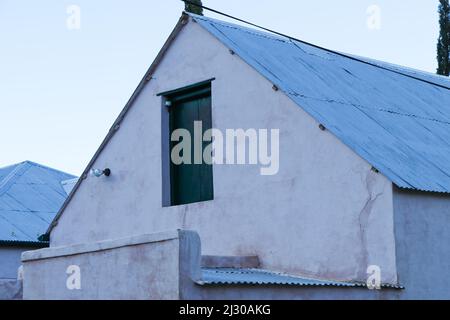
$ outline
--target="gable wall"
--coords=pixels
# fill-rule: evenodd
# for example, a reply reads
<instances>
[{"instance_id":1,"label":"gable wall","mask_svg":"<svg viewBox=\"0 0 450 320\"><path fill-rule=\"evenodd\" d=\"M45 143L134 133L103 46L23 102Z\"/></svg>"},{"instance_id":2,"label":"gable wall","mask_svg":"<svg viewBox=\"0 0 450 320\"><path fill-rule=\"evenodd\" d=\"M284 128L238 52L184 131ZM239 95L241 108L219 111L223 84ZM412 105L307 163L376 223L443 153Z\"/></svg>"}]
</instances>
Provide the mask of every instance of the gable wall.
<instances>
[{"instance_id":1,"label":"gable wall","mask_svg":"<svg viewBox=\"0 0 450 320\"><path fill-rule=\"evenodd\" d=\"M392 209L392 185L385 177L370 170L371 166L355 154L327 131L321 131L315 121L281 92L271 90L272 84L257 73L197 24L190 22L180 33L155 72L154 77L143 89L115 135L94 164L96 168L111 167L112 175L107 178L88 177L81 185L51 234L51 246L69 245L142 234L177 228L197 230L201 237L203 254L222 255L259 255L263 268L334 279L365 279L367 263L380 265L384 282L396 282L396 275ZM155 94L215 77L212 86L213 127L224 130L228 128L280 128L280 170L276 176L260 176L258 166L214 165L214 201L173 207L162 207L161 156L161 98Z\"/></svg>"}]
</instances>

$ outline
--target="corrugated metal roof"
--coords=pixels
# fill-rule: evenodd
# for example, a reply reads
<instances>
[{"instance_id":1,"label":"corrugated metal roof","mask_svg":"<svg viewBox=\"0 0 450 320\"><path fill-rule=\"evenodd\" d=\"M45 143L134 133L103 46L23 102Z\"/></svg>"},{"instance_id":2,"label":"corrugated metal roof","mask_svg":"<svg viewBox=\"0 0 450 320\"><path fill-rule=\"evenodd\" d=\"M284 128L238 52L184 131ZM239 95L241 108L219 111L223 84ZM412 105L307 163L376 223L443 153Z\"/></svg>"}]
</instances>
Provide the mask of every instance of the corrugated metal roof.
<instances>
[{"instance_id":1,"label":"corrugated metal roof","mask_svg":"<svg viewBox=\"0 0 450 320\"><path fill-rule=\"evenodd\" d=\"M382 173L399 187L436 192L450 192L450 79L411 69L368 59L360 60L292 39L204 17L190 14L192 18L259 72L288 95L295 102L348 146Z\"/></svg>"},{"instance_id":2,"label":"corrugated metal roof","mask_svg":"<svg viewBox=\"0 0 450 320\"><path fill-rule=\"evenodd\" d=\"M200 285L279 285L302 286L342 287L366 287L366 283L354 282L349 282L315 279L300 277L266 270L250 268L249 269L245 268L240 269L236 268L202 268L202 280L195 282ZM387 288L403 289L403 287L398 285L382 285L382 287Z\"/></svg>"},{"instance_id":3,"label":"corrugated metal roof","mask_svg":"<svg viewBox=\"0 0 450 320\"><path fill-rule=\"evenodd\" d=\"M37 237L45 232L67 196L61 183L62 181L75 178L73 176L29 161L25 161L16 165L0 168L0 242L7 244L37 242Z\"/></svg>"}]
</instances>

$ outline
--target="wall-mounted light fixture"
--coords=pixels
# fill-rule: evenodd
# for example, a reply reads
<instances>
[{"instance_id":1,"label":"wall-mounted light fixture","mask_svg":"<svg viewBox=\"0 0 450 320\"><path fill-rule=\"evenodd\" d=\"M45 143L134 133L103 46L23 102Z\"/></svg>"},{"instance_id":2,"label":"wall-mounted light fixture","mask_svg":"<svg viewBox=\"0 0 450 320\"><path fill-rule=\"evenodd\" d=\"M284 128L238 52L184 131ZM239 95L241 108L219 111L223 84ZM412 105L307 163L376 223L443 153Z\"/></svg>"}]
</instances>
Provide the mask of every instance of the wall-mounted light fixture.
<instances>
[{"instance_id":1,"label":"wall-mounted light fixture","mask_svg":"<svg viewBox=\"0 0 450 320\"><path fill-rule=\"evenodd\" d=\"M102 177L100 176L104 175L108 177L111 175L111 170L108 168L103 169L105 170L97 169L91 169L91 174L96 177Z\"/></svg>"}]
</instances>

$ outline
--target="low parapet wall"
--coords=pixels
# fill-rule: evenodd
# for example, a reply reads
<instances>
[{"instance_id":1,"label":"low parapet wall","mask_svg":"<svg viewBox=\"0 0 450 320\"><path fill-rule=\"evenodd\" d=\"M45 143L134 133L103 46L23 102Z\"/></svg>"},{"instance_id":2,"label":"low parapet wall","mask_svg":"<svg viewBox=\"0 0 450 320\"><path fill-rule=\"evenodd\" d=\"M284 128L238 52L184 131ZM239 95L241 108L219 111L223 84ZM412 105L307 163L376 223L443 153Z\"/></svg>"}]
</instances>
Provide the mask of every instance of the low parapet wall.
<instances>
[{"instance_id":1,"label":"low parapet wall","mask_svg":"<svg viewBox=\"0 0 450 320\"><path fill-rule=\"evenodd\" d=\"M184 246L183 242L189 241L189 245L199 250L200 242L196 233L185 231L170 231L108 241L62 247L54 247L33 251L23 252L22 259L24 270L24 284L23 293L24 299L179 299L179 275L182 268L179 261L189 261L193 259L183 257Z\"/></svg>"}]
</instances>

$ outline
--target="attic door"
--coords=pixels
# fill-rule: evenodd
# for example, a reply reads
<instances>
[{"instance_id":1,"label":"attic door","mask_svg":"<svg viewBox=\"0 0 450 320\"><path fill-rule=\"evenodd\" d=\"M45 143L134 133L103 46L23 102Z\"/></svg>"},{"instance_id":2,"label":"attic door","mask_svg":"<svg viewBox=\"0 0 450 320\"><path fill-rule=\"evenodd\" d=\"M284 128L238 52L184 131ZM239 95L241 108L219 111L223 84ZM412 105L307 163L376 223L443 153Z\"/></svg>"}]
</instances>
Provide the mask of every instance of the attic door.
<instances>
[{"instance_id":1,"label":"attic door","mask_svg":"<svg viewBox=\"0 0 450 320\"><path fill-rule=\"evenodd\" d=\"M165 98L172 102L169 111L169 117L170 137L174 130L182 128L189 131L191 138L190 149L191 159L190 164L182 163L177 165L171 161L170 166L170 177L171 205L179 205L209 200L213 200L213 178L212 165L205 163L202 156L200 164L194 162L194 125L195 121L201 121L202 127L202 137L206 130L210 129L212 124L211 115L211 87L209 82L209 84L180 91ZM210 143L201 141L201 149L202 155L205 147ZM170 151L179 141L170 142ZM183 150L179 153L183 157Z\"/></svg>"}]
</instances>

